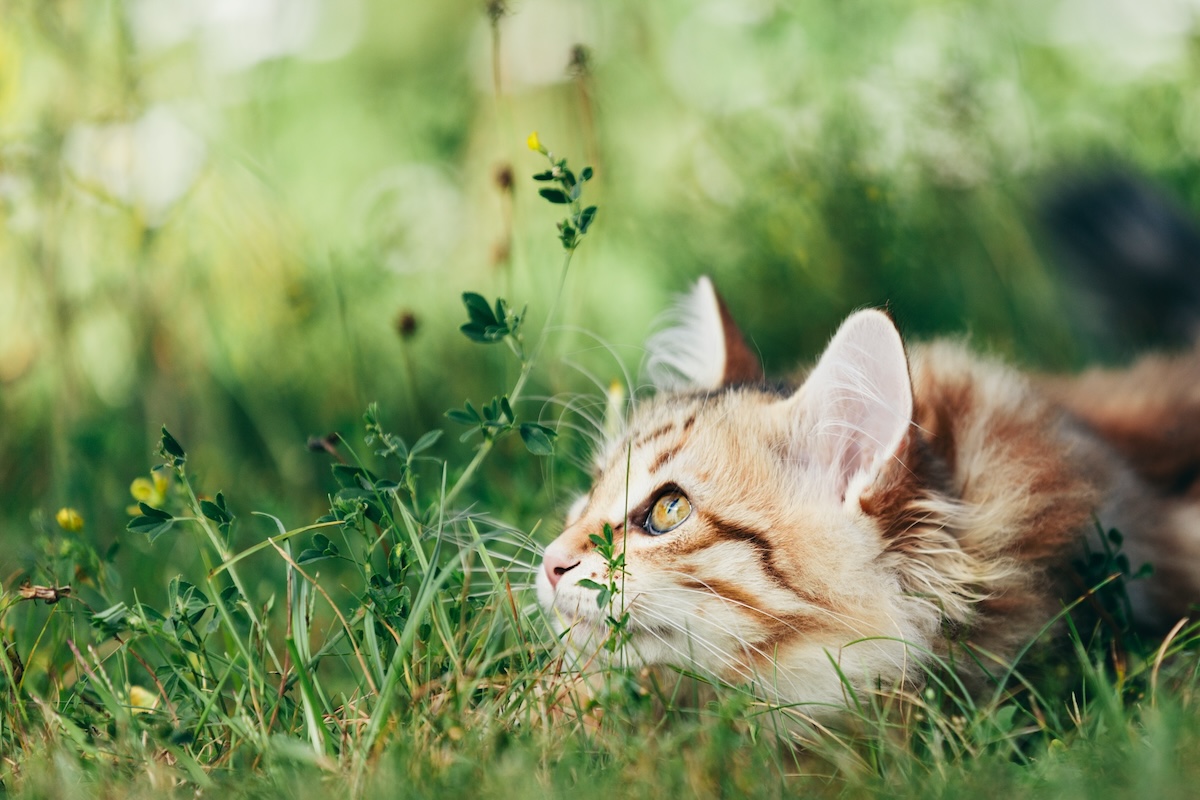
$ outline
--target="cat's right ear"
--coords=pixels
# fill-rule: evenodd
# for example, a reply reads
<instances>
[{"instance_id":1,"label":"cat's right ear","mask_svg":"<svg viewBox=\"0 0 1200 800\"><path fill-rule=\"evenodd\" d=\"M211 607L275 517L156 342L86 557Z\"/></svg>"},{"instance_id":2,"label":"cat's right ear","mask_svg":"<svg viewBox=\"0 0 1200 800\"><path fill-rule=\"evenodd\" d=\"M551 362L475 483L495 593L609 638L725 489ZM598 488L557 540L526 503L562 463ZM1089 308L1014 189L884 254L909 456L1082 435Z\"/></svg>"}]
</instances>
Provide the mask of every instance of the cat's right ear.
<instances>
[{"instance_id":1,"label":"cat's right ear","mask_svg":"<svg viewBox=\"0 0 1200 800\"><path fill-rule=\"evenodd\" d=\"M714 390L730 384L760 382L764 376L760 361L747 344L710 279L706 276L700 279L690 292L682 296L667 315L668 326L651 336L647 343L646 373L653 385L659 390Z\"/></svg>"}]
</instances>

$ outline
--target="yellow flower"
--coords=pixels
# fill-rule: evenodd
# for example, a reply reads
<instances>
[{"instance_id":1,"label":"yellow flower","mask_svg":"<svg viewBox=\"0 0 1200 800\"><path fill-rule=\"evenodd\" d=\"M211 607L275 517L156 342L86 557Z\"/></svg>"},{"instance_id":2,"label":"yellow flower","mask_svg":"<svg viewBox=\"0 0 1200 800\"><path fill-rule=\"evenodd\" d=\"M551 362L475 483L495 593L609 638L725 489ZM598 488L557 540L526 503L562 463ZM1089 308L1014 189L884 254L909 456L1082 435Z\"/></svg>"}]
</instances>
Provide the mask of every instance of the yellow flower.
<instances>
[{"instance_id":1,"label":"yellow flower","mask_svg":"<svg viewBox=\"0 0 1200 800\"><path fill-rule=\"evenodd\" d=\"M541 144L537 131L533 131L527 138L527 145L529 149L536 152L545 153L547 152L546 148Z\"/></svg>"},{"instance_id":2,"label":"yellow flower","mask_svg":"<svg viewBox=\"0 0 1200 800\"><path fill-rule=\"evenodd\" d=\"M59 510L56 515L57 524L64 530L72 532L78 532L84 527L84 521L82 517L74 508L64 507Z\"/></svg>"},{"instance_id":3,"label":"yellow flower","mask_svg":"<svg viewBox=\"0 0 1200 800\"><path fill-rule=\"evenodd\" d=\"M158 696L139 686L134 685L129 687L128 694L128 701L131 713L137 714L144 713L154 710L157 706L159 700Z\"/></svg>"},{"instance_id":4,"label":"yellow flower","mask_svg":"<svg viewBox=\"0 0 1200 800\"><path fill-rule=\"evenodd\" d=\"M130 487L130 493L135 501L154 507L160 507L165 503L168 481L161 471L156 470L151 473L151 478L140 477L133 480ZM126 508L128 514L135 515L140 513L139 507L135 504Z\"/></svg>"}]
</instances>

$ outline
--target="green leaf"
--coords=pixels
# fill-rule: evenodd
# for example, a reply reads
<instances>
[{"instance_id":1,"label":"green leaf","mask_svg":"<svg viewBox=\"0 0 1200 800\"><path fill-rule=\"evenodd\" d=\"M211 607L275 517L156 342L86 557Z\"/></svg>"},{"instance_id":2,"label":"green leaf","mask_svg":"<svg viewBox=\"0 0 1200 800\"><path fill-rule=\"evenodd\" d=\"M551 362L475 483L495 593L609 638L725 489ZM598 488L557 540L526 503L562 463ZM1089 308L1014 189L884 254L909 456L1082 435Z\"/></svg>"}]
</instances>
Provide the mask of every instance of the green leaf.
<instances>
[{"instance_id":1,"label":"green leaf","mask_svg":"<svg viewBox=\"0 0 1200 800\"><path fill-rule=\"evenodd\" d=\"M598 210L596 206L589 206L580 213L578 222L580 234L586 234L593 221Z\"/></svg>"},{"instance_id":2,"label":"green leaf","mask_svg":"<svg viewBox=\"0 0 1200 800\"><path fill-rule=\"evenodd\" d=\"M297 558L297 564L303 564L325 559L339 557L339 548L323 534L315 533L312 540L312 546L303 550Z\"/></svg>"},{"instance_id":3,"label":"green leaf","mask_svg":"<svg viewBox=\"0 0 1200 800\"><path fill-rule=\"evenodd\" d=\"M200 500L200 508L205 517L219 524L227 524L233 521L233 515L220 505L216 503L206 500Z\"/></svg>"},{"instance_id":4,"label":"green leaf","mask_svg":"<svg viewBox=\"0 0 1200 800\"><path fill-rule=\"evenodd\" d=\"M91 625L108 635L119 633L127 628L126 619L131 611L124 602L120 602L102 611L96 612L92 615Z\"/></svg>"},{"instance_id":5,"label":"green leaf","mask_svg":"<svg viewBox=\"0 0 1200 800\"><path fill-rule=\"evenodd\" d=\"M466 308L471 321L485 325L496 325L499 321L493 313L487 300L482 296L473 292L465 292L462 296L462 300Z\"/></svg>"},{"instance_id":6,"label":"green leaf","mask_svg":"<svg viewBox=\"0 0 1200 800\"><path fill-rule=\"evenodd\" d=\"M422 435L411 449L410 455L414 456L423 451L433 446L440 438L443 432L439 429L434 429Z\"/></svg>"},{"instance_id":7,"label":"green leaf","mask_svg":"<svg viewBox=\"0 0 1200 800\"><path fill-rule=\"evenodd\" d=\"M164 424L161 429L160 453L166 458L173 461L173 465L177 467L181 466L186 459L185 451L175 438L170 434Z\"/></svg>"},{"instance_id":8,"label":"green leaf","mask_svg":"<svg viewBox=\"0 0 1200 800\"><path fill-rule=\"evenodd\" d=\"M172 515L165 511L153 507L139 501L138 505L142 515L161 520L167 520L172 519Z\"/></svg>"},{"instance_id":9,"label":"green leaf","mask_svg":"<svg viewBox=\"0 0 1200 800\"><path fill-rule=\"evenodd\" d=\"M533 454L539 456L550 456L554 453L553 438L558 434L550 428L534 423L522 423L519 428L520 435L528 450Z\"/></svg>"},{"instance_id":10,"label":"green leaf","mask_svg":"<svg viewBox=\"0 0 1200 800\"><path fill-rule=\"evenodd\" d=\"M340 489L334 496L335 501L360 507L367 519L378 524L382 522L385 510L380 505L374 491L351 487Z\"/></svg>"},{"instance_id":11,"label":"green leaf","mask_svg":"<svg viewBox=\"0 0 1200 800\"><path fill-rule=\"evenodd\" d=\"M1002 734L1008 734L1013 730L1017 706L1014 704L1000 707L992 716L992 721L998 731Z\"/></svg>"},{"instance_id":12,"label":"green leaf","mask_svg":"<svg viewBox=\"0 0 1200 800\"><path fill-rule=\"evenodd\" d=\"M549 181L554 180L555 176L552 170L546 170L546 171L532 175L533 179L537 181Z\"/></svg>"},{"instance_id":13,"label":"green leaf","mask_svg":"<svg viewBox=\"0 0 1200 800\"><path fill-rule=\"evenodd\" d=\"M372 489L377 479L375 475L364 468L342 464L333 464L331 468L336 481L341 488L363 489L368 490Z\"/></svg>"},{"instance_id":14,"label":"green leaf","mask_svg":"<svg viewBox=\"0 0 1200 800\"><path fill-rule=\"evenodd\" d=\"M598 591L603 590L605 587L594 580L585 578L578 581L577 585L584 588L592 589Z\"/></svg>"},{"instance_id":15,"label":"green leaf","mask_svg":"<svg viewBox=\"0 0 1200 800\"><path fill-rule=\"evenodd\" d=\"M592 166L586 166L581 172L580 177L582 181L587 181L592 179L594 173Z\"/></svg>"},{"instance_id":16,"label":"green leaf","mask_svg":"<svg viewBox=\"0 0 1200 800\"><path fill-rule=\"evenodd\" d=\"M208 597L194 585L178 576L170 581L168 588L168 600L172 616L181 615L191 624L196 624L210 605Z\"/></svg>"},{"instance_id":17,"label":"green leaf","mask_svg":"<svg viewBox=\"0 0 1200 800\"><path fill-rule=\"evenodd\" d=\"M480 422L477 415L473 416L467 412L460 409L451 409L445 412L445 416L454 421L465 425L474 426Z\"/></svg>"},{"instance_id":18,"label":"green leaf","mask_svg":"<svg viewBox=\"0 0 1200 800\"><path fill-rule=\"evenodd\" d=\"M560 240L566 250L574 247L577 240L576 231L568 224L564 222L560 228L561 231Z\"/></svg>"},{"instance_id":19,"label":"green leaf","mask_svg":"<svg viewBox=\"0 0 1200 800\"><path fill-rule=\"evenodd\" d=\"M169 516L165 518L142 515L134 518L127 524L126 531L147 535L152 542L171 528L176 520Z\"/></svg>"},{"instance_id":20,"label":"green leaf","mask_svg":"<svg viewBox=\"0 0 1200 800\"><path fill-rule=\"evenodd\" d=\"M460 331L468 338L475 342L488 344L498 342L510 333L508 326L503 324L486 325L476 322L469 322L460 326Z\"/></svg>"},{"instance_id":21,"label":"green leaf","mask_svg":"<svg viewBox=\"0 0 1200 800\"><path fill-rule=\"evenodd\" d=\"M562 169L562 181L566 186L571 187L575 186L577 182L574 173L567 169Z\"/></svg>"},{"instance_id":22,"label":"green leaf","mask_svg":"<svg viewBox=\"0 0 1200 800\"><path fill-rule=\"evenodd\" d=\"M539 190L539 194L550 202L556 204L568 204L570 200L565 192L560 189L552 188L543 188Z\"/></svg>"}]
</instances>

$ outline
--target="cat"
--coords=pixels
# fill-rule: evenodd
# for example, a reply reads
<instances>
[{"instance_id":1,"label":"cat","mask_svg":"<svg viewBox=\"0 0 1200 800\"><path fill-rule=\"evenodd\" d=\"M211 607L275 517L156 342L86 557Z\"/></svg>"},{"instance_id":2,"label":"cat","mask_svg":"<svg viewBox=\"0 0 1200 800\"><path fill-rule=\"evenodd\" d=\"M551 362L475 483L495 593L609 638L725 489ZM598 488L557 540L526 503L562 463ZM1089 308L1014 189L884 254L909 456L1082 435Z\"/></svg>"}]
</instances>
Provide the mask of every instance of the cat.
<instances>
[{"instance_id":1,"label":"cat","mask_svg":"<svg viewBox=\"0 0 1200 800\"><path fill-rule=\"evenodd\" d=\"M967 686L981 688L989 668L1000 672L1087 588L1071 566L1088 540L1111 528L1124 533L1124 552L1132 564L1152 563L1154 579L1129 582L1130 601L1138 623L1164 628L1200 594L1200 357L1149 357L1125 371L1095 371L1073 378L1030 376L952 340L906 345L888 313L866 308L847 317L807 376L794 388L767 384L757 359L709 279L703 277L677 307L675 324L650 338L647 363L658 392L633 408L624 430L612 438L596 458L592 487L569 511L562 534L547 547L537 579L539 600L570 648L585 656L597 653L614 619L627 614L622 655L627 663L676 665L753 689L814 719L831 715L867 691L921 686L930 663L951 663ZM614 554L597 545L606 525L613 531ZM615 589L605 603L597 603L597 586Z\"/></svg>"}]
</instances>

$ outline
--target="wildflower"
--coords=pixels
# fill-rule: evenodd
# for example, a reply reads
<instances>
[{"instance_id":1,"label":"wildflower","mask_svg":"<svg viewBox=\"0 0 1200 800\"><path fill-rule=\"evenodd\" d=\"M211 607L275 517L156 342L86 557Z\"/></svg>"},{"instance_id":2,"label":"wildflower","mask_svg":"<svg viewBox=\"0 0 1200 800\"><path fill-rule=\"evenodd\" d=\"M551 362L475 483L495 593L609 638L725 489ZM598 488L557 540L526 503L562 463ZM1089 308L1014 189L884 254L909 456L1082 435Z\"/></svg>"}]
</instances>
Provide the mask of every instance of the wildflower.
<instances>
[{"instance_id":1,"label":"wildflower","mask_svg":"<svg viewBox=\"0 0 1200 800\"><path fill-rule=\"evenodd\" d=\"M527 145L530 150L544 154L548 152L539 139L537 131L533 131L527 138Z\"/></svg>"},{"instance_id":2,"label":"wildflower","mask_svg":"<svg viewBox=\"0 0 1200 800\"><path fill-rule=\"evenodd\" d=\"M139 686L134 685L129 687L128 694L128 702L131 713L137 714L150 712L156 708L159 700L158 696Z\"/></svg>"},{"instance_id":3,"label":"wildflower","mask_svg":"<svg viewBox=\"0 0 1200 800\"><path fill-rule=\"evenodd\" d=\"M84 527L84 521L82 517L74 508L64 507L59 510L56 515L57 524L64 530L72 532L78 532Z\"/></svg>"},{"instance_id":4,"label":"wildflower","mask_svg":"<svg viewBox=\"0 0 1200 800\"><path fill-rule=\"evenodd\" d=\"M151 478L139 477L134 479L130 487L130 493L134 500L156 508L160 507L165 503L168 484L167 477L158 470L151 472ZM139 507L135 504L126 508L127 514L136 515L141 513Z\"/></svg>"}]
</instances>

